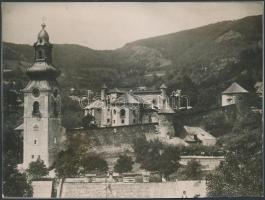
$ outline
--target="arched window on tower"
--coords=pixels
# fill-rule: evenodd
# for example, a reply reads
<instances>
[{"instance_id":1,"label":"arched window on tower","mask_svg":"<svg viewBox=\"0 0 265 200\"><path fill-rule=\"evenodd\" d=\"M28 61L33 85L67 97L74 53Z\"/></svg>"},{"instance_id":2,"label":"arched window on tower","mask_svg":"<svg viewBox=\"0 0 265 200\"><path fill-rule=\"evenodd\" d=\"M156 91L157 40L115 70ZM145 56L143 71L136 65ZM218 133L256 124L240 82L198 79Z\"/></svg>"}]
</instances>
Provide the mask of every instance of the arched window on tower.
<instances>
[{"instance_id":1,"label":"arched window on tower","mask_svg":"<svg viewBox=\"0 0 265 200\"><path fill-rule=\"evenodd\" d=\"M42 51L40 49L38 52L38 58L41 59L42 59Z\"/></svg>"},{"instance_id":2,"label":"arched window on tower","mask_svg":"<svg viewBox=\"0 0 265 200\"><path fill-rule=\"evenodd\" d=\"M53 95L53 113L55 117L59 117L58 116L60 113L60 97L58 93L58 91L59 90L55 89Z\"/></svg>"},{"instance_id":3,"label":"arched window on tower","mask_svg":"<svg viewBox=\"0 0 265 200\"><path fill-rule=\"evenodd\" d=\"M36 116L39 116L40 114L39 106L39 102L35 101L33 104L33 109L32 114Z\"/></svg>"}]
</instances>

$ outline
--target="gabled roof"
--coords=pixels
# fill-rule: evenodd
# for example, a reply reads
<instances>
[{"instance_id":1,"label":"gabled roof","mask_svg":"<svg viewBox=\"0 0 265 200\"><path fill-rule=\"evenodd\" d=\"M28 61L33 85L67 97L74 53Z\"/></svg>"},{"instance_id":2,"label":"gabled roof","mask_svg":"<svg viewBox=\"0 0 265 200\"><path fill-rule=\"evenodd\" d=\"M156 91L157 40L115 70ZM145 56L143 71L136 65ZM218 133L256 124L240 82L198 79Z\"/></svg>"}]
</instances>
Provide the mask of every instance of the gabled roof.
<instances>
[{"instance_id":1,"label":"gabled roof","mask_svg":"<svg viewBox=\"0 0 265 200\"><path fill-rule=\"evenodd\" d=\"M123 94L125 92L123 92L116 88L112 89L111 88L108 92L108 94L115 93Z\"/></svg>"},{"instance_id":2,"label":"gabled roof","mask_svg":"<svg viewBox=\"0 0 265 200\"><path fill-rule=\"evenodd\" d=\"M160 87L160 89L166 89L168 87L164 84L163 83Z\"/></svg>"},{"instance_id":3,"label":"gabled roof","mask_svg":"<svg viewBox=\"0 0 265 200\"><path fill-rule=\"evenodd\" d=\"M144 90L140 91L133 91L133 93L138 95L139 94L161 94L161 91L159 90Z\"/></svg>"},{"instance_id":4,"label":"gabled roof","mask_svg":"<svg viewBox=\"0 0 265 200\"><path fill-rule=\"evenodd\" d=\"M222 94L232 94L245 93L249 93L249 92L238 84L239 83L233 82L235 83L232 83L230 87L228 87L224 92L223 90Z\"/></svg>"},{"instance_id":5,"label":"gabled roof","mask_svg":"<svg viewBox=\"0 0 265 200\"><path fill-rule=\"evenodd\" d=\"M257 82L254 87L255 87L256 91L256 93L262 94L263 92L263 82Z\"/></svg>"},{"instance_id":6,"label":"gabled roof","mask_svg":"<svg viewBox=\"0 0 265 200\"><path fill-rule=\"evenodd\" d=\"M159 114L172 114L176 112L169 106L164 106L159 110Z\"/></svg>"},{"instance_id":7,"label":"gabled roof","mask_svg":"<svg viewBox=\"0 0 265 200\"><path fill-rule=\"evenodd\" d=\"M90 104L84 108L84 109L88 110L86 109L98 108L102 108L106 105L105 104L102 100L96 100Z\"/></svg>"},{"instance_id":8,"label":"gabled roof","mask_svg":"<svg viewBox=\"0 0 265 200\"><path fill-rule=\"evenodd\" d=\"M15 128L14 130L15 130L19 131L24 130L24 123L22 123L22 124Z\"/></svg>"},{"instance_id":9,"label":"gabled roof","mask_svg":"<svg viewBox=\"0 0 265 200\"><path fill-rule=\"evenodd\" d=\"M123 103L132 104L139 104L141 103L139 99L138 101L135 97L128 93L124 93L126 94L121 95L118 99L113 102L113 104L125 104Z\"/></svg>"},{"instance_id":10,"label":"gabled roof","mask_svg":"<svg viewBox=\"0 0 265 200\"><path fill-rule=\"evenodd\" d=\"M197 136L197 138L200 140L211 139L215 139L214 135L213 137L212 135L201 128L200 127L196 127L184 126L184 128L187 134L189 135L186 139L189 140L192 138L190 136L198 135Z\"/></svg>"}]
</instances>

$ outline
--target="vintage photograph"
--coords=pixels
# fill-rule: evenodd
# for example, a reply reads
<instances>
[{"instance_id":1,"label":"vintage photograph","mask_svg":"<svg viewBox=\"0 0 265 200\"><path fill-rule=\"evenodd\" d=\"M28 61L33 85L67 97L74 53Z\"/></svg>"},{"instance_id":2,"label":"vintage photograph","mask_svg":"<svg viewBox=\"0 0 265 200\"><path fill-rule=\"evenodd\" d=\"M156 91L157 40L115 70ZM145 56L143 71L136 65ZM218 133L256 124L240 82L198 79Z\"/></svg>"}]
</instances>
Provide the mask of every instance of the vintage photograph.
<instances>
[{"instance_id":1,"label":"vintage photograph","mask_svg":"<svg viewBox=\"0 0 265 200\"><path fill-rule=\"evenodd\" d=\"M179 198L232 197L264 197L263 170L263 67L264 5L262 1L232 1L230 2L5 2L1 3L2 27L1 69L2 119L2 198L103 198Z\"/></svg>"}]
</instances>

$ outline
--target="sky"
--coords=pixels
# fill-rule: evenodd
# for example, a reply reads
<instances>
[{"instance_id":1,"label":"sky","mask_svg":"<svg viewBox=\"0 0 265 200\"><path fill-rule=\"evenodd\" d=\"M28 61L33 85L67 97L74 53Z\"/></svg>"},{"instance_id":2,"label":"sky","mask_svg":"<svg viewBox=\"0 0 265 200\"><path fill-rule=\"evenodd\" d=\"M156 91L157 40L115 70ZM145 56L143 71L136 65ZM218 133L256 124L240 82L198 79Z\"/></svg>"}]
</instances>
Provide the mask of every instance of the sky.
<instances>
[{"instance_id":1,"label":"sky","mask_svg":"<svg viewBox=\"0 0 265 200\"><path fill-rule=\"evenodd\" d=\"M64 2L58 3L45 2L25 3L10 3L4 2L2 5L2 40L8 42L31 45L36 41L38 32L41 30L41 23L46 22L46 29L49 34L51 43L62 44L77 44L89 47L93 49L103 50L120 48L127 43L140 39L147 38L193 28L221 21L239 19L247 16L263 14L263 2L202 2L194 3L175 2L163 3L159 2L133 3L126 2L106 3L91 2L79 3Z\"/></svg>"}]
</instances>

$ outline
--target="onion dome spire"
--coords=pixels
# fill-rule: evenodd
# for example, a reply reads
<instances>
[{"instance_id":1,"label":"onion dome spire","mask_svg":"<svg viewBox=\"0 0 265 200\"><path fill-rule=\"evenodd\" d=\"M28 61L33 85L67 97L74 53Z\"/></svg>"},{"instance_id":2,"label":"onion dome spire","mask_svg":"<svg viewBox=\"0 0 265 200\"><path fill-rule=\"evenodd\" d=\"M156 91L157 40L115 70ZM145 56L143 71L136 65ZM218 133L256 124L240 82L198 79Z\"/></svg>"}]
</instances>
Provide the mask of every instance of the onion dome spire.
<instances>
[{"instance_id":1,"label":"onion dome spire","mask_svg":"<svg viewBox=\"0 0 265 200\"><path fill-rule=\"evenodd\" d=\"M46 25L45 23L41 24L42 28L42 29L39 33L37 38L37 42L35 42L33 46L35 51L35 61L33 65L28 69L27 70L27 75L32 79L41 79L45 80L50 79L56 79L60 74L60 70L59 70L55 67L52 64L52 44L49 43L49 36L46 30L45 29Z\"/></svg>"}]
</instances>

